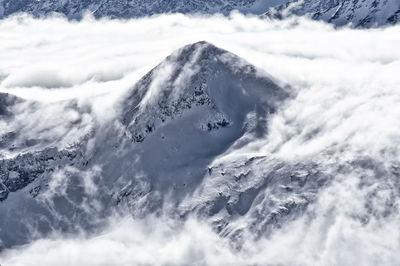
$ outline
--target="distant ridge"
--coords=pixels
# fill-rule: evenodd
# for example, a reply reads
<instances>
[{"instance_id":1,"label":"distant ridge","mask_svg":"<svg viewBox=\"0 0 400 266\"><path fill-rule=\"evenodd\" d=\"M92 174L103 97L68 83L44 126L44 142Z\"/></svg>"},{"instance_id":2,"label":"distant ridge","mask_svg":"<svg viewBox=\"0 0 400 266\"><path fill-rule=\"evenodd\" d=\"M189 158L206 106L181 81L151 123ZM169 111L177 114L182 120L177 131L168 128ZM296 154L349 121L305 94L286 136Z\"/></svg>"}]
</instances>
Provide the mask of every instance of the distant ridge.
<instances>
[{"instance_id":1,"label":"distant ridge","mask_svg":"<svg viewBox=\"0 0 400 266\"><path fill-rule=\"evenodd\" d=\"M222 1L214 0L201 1L197 0L158 0L154 1L146 0L137 1L127 0L70 0L66 1L58 0L43 0L39 1L33 0L0 0L0 19L21 12L28 13L36 17L44 17L53 13L63 14L70 19L81 19L85 13L91 13L97 18L106 17L116 19L136 18L160 14L180 13L185 14L214 14L218 13L226 15L233 11L237 11L247 14L263 15L265 17L281 19L291 15L306 16L316 20L320 20L331 23L337 26L350 25L354 27L375 27L395 24L400 21L400 2L396 0L276 0L226 0Z\"/></svg>"}]
</instances>

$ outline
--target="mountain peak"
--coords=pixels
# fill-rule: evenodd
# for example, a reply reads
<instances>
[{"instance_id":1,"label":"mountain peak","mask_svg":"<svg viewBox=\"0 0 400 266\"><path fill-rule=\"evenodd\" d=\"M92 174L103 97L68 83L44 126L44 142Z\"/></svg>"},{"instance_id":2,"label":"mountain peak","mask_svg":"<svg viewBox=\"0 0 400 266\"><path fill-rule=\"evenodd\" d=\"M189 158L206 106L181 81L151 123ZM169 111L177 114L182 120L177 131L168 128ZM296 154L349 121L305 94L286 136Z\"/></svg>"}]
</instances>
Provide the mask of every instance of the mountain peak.
<instances>
[{"instance_id":1,"label":"mountain peak","mask_svg":"<svg viewBox=\"0 0 400 266\"><path fill-rule=\"evenodd\" d=\"M168 55L167 60L175 59L178 62L185 62L190 61L190 57L195 55L197 54L201 55L201 59L206 57L210 57L219 55L224 53L228 53L228 52L208 42L203 40L204 41L200 41L190 44L186 45L183 47L177 50L169 56Z\"/></svg>"},{"instance_id":2,"label":"mountain peak","mask_svg":"<svg viewBox=\"0 0 400 266\"><path fill-rule=\"evenodd\" d=\"M142 142L146 135L165 122L198 109L204 109L202 118L199 127L207 131L222 126L232 124L232 117L240 117L242 123L243 116L257 105L263 105L262 109L274 108L277 102L287 97L288 93L277 85L271 78L259 71L255 67L236 55L205 41L201 41L182 47L174 52L141 79L134 87L122 105L123 115L122 123L126 125L135 142Z\"/></svg>"}]
</instances>

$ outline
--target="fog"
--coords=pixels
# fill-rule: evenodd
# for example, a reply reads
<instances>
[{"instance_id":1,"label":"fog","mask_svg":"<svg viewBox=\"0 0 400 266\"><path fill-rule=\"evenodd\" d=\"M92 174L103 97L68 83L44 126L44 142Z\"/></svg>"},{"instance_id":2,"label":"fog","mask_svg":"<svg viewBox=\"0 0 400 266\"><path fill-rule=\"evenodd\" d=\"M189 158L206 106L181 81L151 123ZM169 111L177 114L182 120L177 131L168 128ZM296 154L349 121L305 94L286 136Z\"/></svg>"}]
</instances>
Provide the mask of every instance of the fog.
<instances>
[{"instance_id":1,"label":"fog","mask_svg":"<svg viewBox=\"0 0 400 266\"><path fill-rule=\"evenodd\" d=\"M118 103L139 79L175 50L187 44L204 40L238 55L258 67L262 76L267 73L280 82L290 86L294 98L281 106L268 123L269 133L266 139L258 140L220 156L217 160L224 161L240 155L266 155L289 161L310 157L315 158L336 177L331 184L320 192L317 200L308 209L305 215L285 225L270 236L256 240L249 235L242 249L236 250L229 241L213 231L206 221L193 217L184 222L163 216L134 219L126 217L110 217L110 225L98 234L73 236L54 235L22 247L0 253L0 264L4 266L25 265L305 265L400 265L400 234L399 197L397 176L377 176L377 168L381 167L389 172L399 165L400 148L400 26L366 30L334 29L331 25L300 18L294 18L282 21L272 21L233 13L230 17L218 16L204 17L200 16L166 15L130 20L96 20L89 16L79 22L69 21L62 17L53 17L40 20L20 15L0 20L0 90L30 101L17 104L13 123L0 121L0 134L11 131L21 132L21 141L30 135L41 140L37 145L65 146L81 138L97 124L104 125L115 119ZM351 162L359 157L373 158L377 165L364 170L352 166ZM337 164L346 165L350 170L335 173ZM89 181L88 191L93 194L96 189ZM150 99L157 96L157 88L152 88Z\"/></svg>"}]
</instances>

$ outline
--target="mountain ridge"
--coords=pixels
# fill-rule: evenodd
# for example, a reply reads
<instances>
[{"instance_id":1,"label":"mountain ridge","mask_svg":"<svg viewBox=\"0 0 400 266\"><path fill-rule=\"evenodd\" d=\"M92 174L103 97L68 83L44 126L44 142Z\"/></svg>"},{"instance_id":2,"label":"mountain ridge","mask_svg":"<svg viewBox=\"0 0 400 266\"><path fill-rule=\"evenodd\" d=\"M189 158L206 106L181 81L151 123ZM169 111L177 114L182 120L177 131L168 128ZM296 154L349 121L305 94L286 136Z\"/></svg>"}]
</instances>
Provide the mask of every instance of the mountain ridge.
<instances>
[{"instance_id":1,"label":"mountain ridge","mask_svg":"<svg viewBox=\"0 0 400 266\"><path fill-rule=\"evenodd\" d=\"M175 13L194 14L207 14L220 13L227 14L234 10L240 10L244 12L257 13L263 13L272 5L278 3L282 3L287 0L274 0L270 1L250 0L226 0L222 1L216 0L208 0L204 2L196 0L185 1L181 0L172 0L153 1L143 0L139 1L121 0L91 0L79 1L75 0L61 1L55 1L45 0L40 2L31 0L20 0L16 1L10 0L2 0L0 3L0 18L18 12L26 12L36 16L41 17L54 12L63 14L72 19L80 19L87 11L96 17L127 18L149 16L159 14Z\"/></svg>"},{"instance_id":2,"label":"mountain ridge","mask_svg":"<svg viewBox=\"0 0 400 266\"><path fill-rule=\"evenodd\" d=\"M395 0L264 0L242 0L238 1L228 0L221 1L213 0L202 2L196 0L184 1L159 0L155 2L146 0L137 1L123 0L87 0L83 1L73 0L54 1L46 0L39 1L27 0L0 0L0 19L21 12L30 14L36 17L45 17L53 13L63 14L69 19L81 19L87 12L97 18L128 19L163 14L171 14L175 13L204 15L217 14L229 15L233 11L249 14L261 15L265 17L282 19L292 15L301 16L306 16L315 20L321 20L339 26L349 25L363 28L376 27L395 24L400 21L400 3Z\"/></svg>"},{"instance_id":3,"label":"mountain ridge","mask_svg":"<svg viewBox=\"0 0 400 266\"><path fill-rule=\"evenodd\" d=\"M295 0L279 6L272 8L264 15L268 17L281 19L292 15L299 16L307 16L315 20L321 20L335 25L336 26L345 26L349 25L358 28L365 28L376 27L395 24L400 22L400 3L396 0L321 0L317 1L313 0Z\"/></svg>"}]
</instances>

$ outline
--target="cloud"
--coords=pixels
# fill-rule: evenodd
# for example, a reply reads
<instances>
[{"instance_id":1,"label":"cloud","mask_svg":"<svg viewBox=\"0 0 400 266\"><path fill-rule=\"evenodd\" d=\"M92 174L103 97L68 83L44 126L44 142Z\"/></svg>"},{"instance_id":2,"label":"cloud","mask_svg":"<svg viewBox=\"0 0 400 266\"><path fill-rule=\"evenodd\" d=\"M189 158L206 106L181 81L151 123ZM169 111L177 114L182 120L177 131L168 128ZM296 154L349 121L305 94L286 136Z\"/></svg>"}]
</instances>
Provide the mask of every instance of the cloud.
<instances>
[{"instance_id":1,"label":"cloud","mask_svg":"<svg viewBox=\"0 0 400 266\"><path fill-rule=\"evenodd\" d=\"M398 227L398 219L388 221L383 227L376 220L364 226L340 214L341 210L331 210L336 201L335 192L350 198L355 202L362 192L355 195L350 191L343 191L343 187L334 186L323 194L319 204L323 204L322 213L310 224L306 219L302 218L284 227L268 239L255 240L250 236L240 250L234 249L228 239L220 236L211 230L207 223L196 218L190 218L184 222L164 217L147 217L138 221L127 217L116 217L104 231L90 237L83 235L71 237L60 236L39 240L28 246L2 252L2 264L10 266L51 265L65 265L78 264L83 266L102 265L236 265L351 265L359 263L363 265L396 265L400 262L397 253L399 249L398 239L400 231ZM339 201L347 211L355 206L346 206L345 201ZM353 180L346 182L351 188Z\"/></svg>"},{"instance_id":2,"label":"cloud","mask_svg":"<svg viewBox=\"0 0 400 266\"><path fill-rule=\"evenodd\" d=\"M249 235L244 247L239 251L231 247L228 240L217 235L206 222L194 217L186 222L148 217L141 221L122 217L120 221L112 221L108 229L94 236L67 237L62 235L36 241L29 245L0 254L2 266L21 265L148 265L398 265L399 237L398 195L393 170L398 163L400 142L400 99L399 95L400 81L400 25L374 30L334 29L331 25L300 18L277 21L264 20L256 17L233 14L229 17L217 16L187 16L176 14L129 20L95 20L89 17L77 23L58 17L39 20L24 16L16 16L0 21L0 91L14 94L26 100L13 107L14 118L11 123L1 123L0 133L19 132L18 144L32 138L40 139L39 146L54 145L66 146L80 138L96 124L106 124L117 116L115 105L141 77L175 50L189 43L205 40L242 57L260 69L290 86L296 96L280 107L268 123L269 135L262 139L254 139L246 145L235 146L216 160L229 161L234 157L260 155L273 157L286 161L300 161L307 157L315 158L336 177L320 194L304 216L278 230L268 238L255 240ZM100 171L93 168L84 186L90 197L97 192L92 180ZM364 156L374 159L377 165L363 168L351 165L356 159ZM158 96L162 78L146 96L150 100ZM61 170L57 180L63 184L65 175ZM336 165L344 166L340 173ZM388 207L393 213L385 214ZM183 75L179 81L186 82Z\"/></svg>"}]
</instances>

